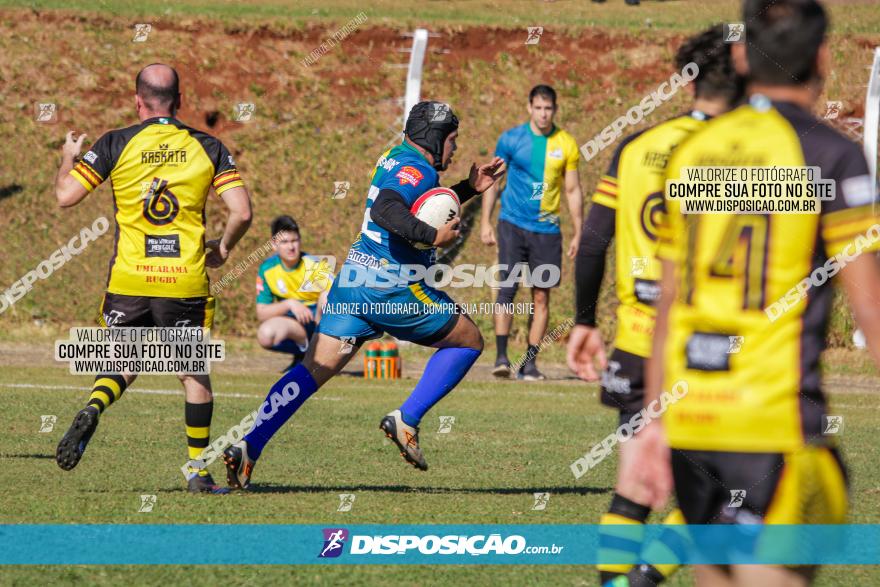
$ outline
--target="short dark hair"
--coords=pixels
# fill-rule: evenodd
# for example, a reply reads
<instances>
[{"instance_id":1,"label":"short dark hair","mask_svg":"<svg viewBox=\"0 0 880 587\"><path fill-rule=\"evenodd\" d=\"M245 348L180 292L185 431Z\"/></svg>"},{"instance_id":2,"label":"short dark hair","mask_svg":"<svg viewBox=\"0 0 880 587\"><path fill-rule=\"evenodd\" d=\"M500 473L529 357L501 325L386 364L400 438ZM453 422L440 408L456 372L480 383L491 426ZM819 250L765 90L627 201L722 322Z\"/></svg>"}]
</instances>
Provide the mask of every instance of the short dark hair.
<instances>
[{"instance_id":1,"label":"short dark hair","mask_svg":"<svg viewBox=\"0 0 880 587\"><path fill-rule=\"evenodd\" d=\"M693 80L696 98L723 98L730 104L735 103L743 93L743 79L736 73L731 56L730 44L723 41L723 25L717 24L689 38L680 46L675 59L677 70L683 71L690 62L696 64L698 68L697 76Z\"/></svg>"},{"instance_id":2,"label":"short dark hair","mask_svg":"<svg viewBox=\"0 0 880 587\"><path fill-rule=\"evenodd\" d=\"M535 97L539 96L549 100L555 109L557 102L557 95L554 89L550 86L541 84L542 85L537 85L532 88L529 93L529 103L532 103Z\"/></svg>"},{"instance_id":3,"label":"short dark hair","mask_svg":"<svg viewBox=\"0 0 880 587\"><path fill-rule=\"evenodd\" d=\"M828 20L825 10L816 0L746 0L743 9L747 41L748 77L750 81L776 85L796 85L811 81L818 75L816 66L819 49L823 42L828 28Z\"/></svg>"},{"instance_id":4,"label":"short dark hair","mask_svg":"<svg viewBox=\"0 0 880 587\"><path fill-rule=\"evenodd\" d=\"M140 71L136 77L136 92L141 98L149 109L155 111L162 110L166 110L170 111L174 108L179 95L179 76L174 68L169 67L173 75L171 83L164 86L157 85L147 82L142 75L147 66ZM153 65L162 65L160 64L150 64Z\"/></svg>"},{"instance_id":5,"label":"short dark hair","mask_svg":"<svg viewBox=\"0 0 880 587\"><path fill-rule=\"evenodd\" d=\"M280 232L296 232L299 236L299 228L295 219L288 215L281 215L274 219L271 224L271 235L276 235Z\"/></svg>"}]
</instances>

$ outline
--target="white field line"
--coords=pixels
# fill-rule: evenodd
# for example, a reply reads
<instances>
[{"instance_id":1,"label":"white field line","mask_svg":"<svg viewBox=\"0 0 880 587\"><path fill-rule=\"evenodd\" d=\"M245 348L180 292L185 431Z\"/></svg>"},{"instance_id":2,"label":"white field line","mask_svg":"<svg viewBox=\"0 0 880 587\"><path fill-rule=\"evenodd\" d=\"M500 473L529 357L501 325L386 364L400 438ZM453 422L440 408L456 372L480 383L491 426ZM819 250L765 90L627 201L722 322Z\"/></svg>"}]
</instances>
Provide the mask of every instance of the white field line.
<instances>
[{"instance_id":1,"label":"white field line","mask_svg":"<svg viewBox=\"0 0 880 587\"><path fill-rule=\"evenodd\" d=\"M42 385L27 383L0 383L0 387L16 388L37 389L67 390L76 391L91 391L92 387L87 387L68 385ZM148 389L136 388L134 389L126 389L124 393L137 393L155 395L184 395L183 391L178 389L174 390L170 389ZM214 397L247 398L266 398L262 395L219 392L214 392ZM342 397L322 396L317 395L313 398L330 401L341 401Z\"/></svg>"}]
</instances>

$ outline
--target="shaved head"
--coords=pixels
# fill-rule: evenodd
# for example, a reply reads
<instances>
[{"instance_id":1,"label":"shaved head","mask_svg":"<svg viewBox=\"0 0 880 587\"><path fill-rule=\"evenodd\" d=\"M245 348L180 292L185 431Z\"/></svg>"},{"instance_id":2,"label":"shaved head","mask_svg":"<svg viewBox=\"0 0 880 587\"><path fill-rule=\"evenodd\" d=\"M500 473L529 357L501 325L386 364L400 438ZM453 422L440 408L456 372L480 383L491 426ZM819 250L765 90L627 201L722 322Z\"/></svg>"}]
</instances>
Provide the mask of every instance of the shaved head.
<instances>
[{"instance_id":1,"label":"shaved head","mask_svg":"<svg viewBox=\"0 0 880 587\"><path fill-rule=\"evenodd\" d=\"M155 63L147 66L140 71L136 78L136 93L146 107L154 113L172 115L179 104L179 78L177 72L171 67L164 64Z\"/></svg>"}]
</instances>

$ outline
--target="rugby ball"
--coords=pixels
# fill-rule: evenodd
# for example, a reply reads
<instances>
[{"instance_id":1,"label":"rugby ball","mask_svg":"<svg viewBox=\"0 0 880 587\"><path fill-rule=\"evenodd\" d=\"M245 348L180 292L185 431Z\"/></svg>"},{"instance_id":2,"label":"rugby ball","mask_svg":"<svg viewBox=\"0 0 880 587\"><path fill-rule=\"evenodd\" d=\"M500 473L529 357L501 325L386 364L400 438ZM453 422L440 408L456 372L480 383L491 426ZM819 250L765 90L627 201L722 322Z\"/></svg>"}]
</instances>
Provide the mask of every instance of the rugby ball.
<instances>
[{"instance_id":1,"label":"rugby ball","mask_svg":"<svg viewBox=\"0 0 880 587\"><path fill-rule=\"evenodd\" d=\"M427 191L418 198L413 204L410 211L417 218L435 228L439 228L460 214L460 200L453 190L443 187L437 187ZM415 247L421 249L429 249L434 247L423 243L414 243Z\"/></svg>"}]
</instances>

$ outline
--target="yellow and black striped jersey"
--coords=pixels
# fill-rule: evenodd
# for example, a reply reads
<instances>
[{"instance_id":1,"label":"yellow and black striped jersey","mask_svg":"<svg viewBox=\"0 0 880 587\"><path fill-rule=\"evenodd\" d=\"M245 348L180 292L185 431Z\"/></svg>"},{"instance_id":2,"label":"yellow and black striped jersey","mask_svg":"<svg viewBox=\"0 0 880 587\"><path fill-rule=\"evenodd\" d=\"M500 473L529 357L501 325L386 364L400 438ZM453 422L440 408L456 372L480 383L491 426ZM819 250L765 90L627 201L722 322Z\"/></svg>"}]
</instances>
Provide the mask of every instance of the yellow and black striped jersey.
<instances>
[{"instance_id":1,"label":"yellow and black striped jersey","mask_svg":"<svg viewBox=\"0 0 880 587\"><path fill-rule=\"evenodd\" d=\"M664 420L671 447L683 449L752 452L786 452L830 438L823 435L826 403L821 389L819 366L832 299L829 277L839 271L841 258L879 248L880 230L871 208L876 195L861 148L796 105L754 96L749 103L709 122L679 146L670 159L666 177L679 181L690 167L820 167L822 178L835 181L835 199L821 201L816 213L733 214L729 213L683 214L681 201L666 194L666 210L660 236L659 257L674 261L677 295L670 310L668 335L664 346L664 390L683 380L688 384L686 396L668 407Z\"/></svg>"},{"instance_id":2,"label":"yellow and black striped jersey","mask_svg":"<svg viewBox=\"0 0 880 587\"><path fill-rule=\"evenodd\" d=\"M679 116L628 137L617 148L606 174L602 177L592 198L593 203L615 210L614 236L616 243L616 293L620 303L617 309L617 328L615 347L642 357L650 357L656 312L654 305L659 295L660 264L656 257L658 243L657 224L663 211L665 172L671 151L688 136L702 126L707 118L703 113L696 111Z\"/></svg>"},{"instance_id":3,"label":"yellow and black striped jersey","mask_svg":"<svg viewBox=\"0 0 880 587\"><path fill-rule=\"evenodd\" d=\"M182 298L207 296L209 291L205 263L205 207L208 192L212 186L218 195L229 189L244 185L231 156L221 141L205 133L189 128L174 118L157 117L128 128L110 131L99 139L70 173L90 192L107 179L111 179L117 228L114 254L110 264L107 291L115 294L156 297Z\"/></svg>"}]
</instances>

